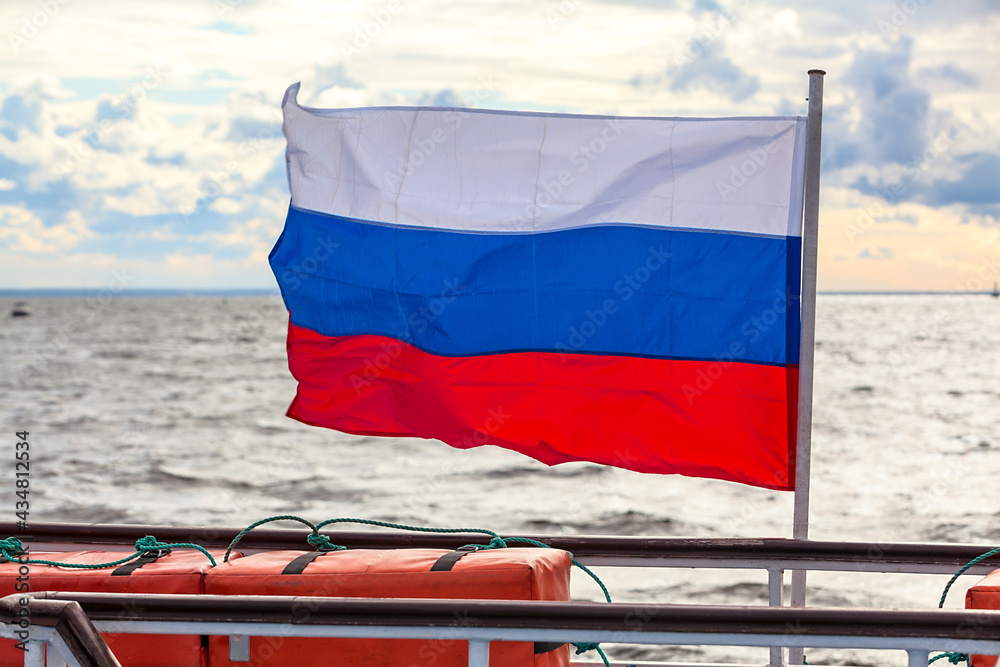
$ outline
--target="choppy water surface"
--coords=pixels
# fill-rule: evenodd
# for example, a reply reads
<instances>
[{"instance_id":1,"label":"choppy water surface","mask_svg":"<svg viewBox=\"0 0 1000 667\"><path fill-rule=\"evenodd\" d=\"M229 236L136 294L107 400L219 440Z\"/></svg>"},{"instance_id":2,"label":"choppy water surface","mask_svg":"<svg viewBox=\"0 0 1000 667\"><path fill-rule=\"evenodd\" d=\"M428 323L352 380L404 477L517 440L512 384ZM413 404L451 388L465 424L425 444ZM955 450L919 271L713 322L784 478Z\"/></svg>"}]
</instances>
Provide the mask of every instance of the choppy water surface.
<instances>
[{"instance_id":1,"label":"choppy water surface","mask_svg":"<svg viewBox=\"0 0 1000 667\"><path fill-rule=\"evenodd\" d=\"M5 383L0 388L0 416L12 442L15 429L32 432L32 520L240 526L272 514L298 514L314 520L351 516L436 526L481 526L503 532L725 536L789 536L792 495L715 481L638 474L584 463L549 468L517 454L487 447L462 452L432 441L355 437L299 424L283 416L295 389L283 356L286 311L274 297L117 298L103 302L58 298L34 299L32 318L6 318L11 303L3 303L0 344ZM816 539L1000 543L1000 302L983 296L819 296L811 536ZM623 601L766 603L765 574L757 572L607 570L602 572L616 598ZM946 577L918 575L858 575L810 574L810 603L841 606L934 607ZM628 659L766 660L763 650L620 648L616 655ZM815 651L809 662L904 663L902 657L885 654ZM574 577L574 596L596 600L600 593L583 577ZM948 606L962 605L964 588L955 587Z\"/></svg>"}]
</instances>

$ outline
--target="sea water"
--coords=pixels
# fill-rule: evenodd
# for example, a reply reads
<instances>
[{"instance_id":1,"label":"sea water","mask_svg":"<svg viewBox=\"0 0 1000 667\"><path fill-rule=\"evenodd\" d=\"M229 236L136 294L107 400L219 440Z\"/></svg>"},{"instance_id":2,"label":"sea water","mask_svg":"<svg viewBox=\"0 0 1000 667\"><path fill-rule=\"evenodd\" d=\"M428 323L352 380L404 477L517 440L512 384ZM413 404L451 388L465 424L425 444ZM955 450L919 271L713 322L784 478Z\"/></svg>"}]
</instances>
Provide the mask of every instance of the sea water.
<instances>
[{"instance_id":1,"label":"sea water","mask_svg":"<svg viewBox=\"0 0 1000 667\"><path fill-rule=\"evenodd\" d=\"M725 482L640 474L584 463L547 467L521 455L491 447L462 451L430 440L361 438L303 425L283 416L296 387L287 369L284 342L287 314L277 296L133 297L123 294L98 298L35 298L30 318L7 317L12 298L0 317L0 357L3 361L0 414L8 445L8 520L14 520L14 433L28 430L31 447L30 521L178 524L235 527L275 514L294 514L316 521L332 517L358 517L438 527L483 527L507 534L534 533L725 537L790 536L792 495ZM884 542L929 541L1000 545L1000 302L983 295L820 295L818 302L810 536L815 539ZM766 574L758 571L600 569L616 601L767 604ZM810 573L810 605L934 608L947 576ZM766 650L701 647L619 647L611 651L621 659L728 660L766 661ZM810 663L905 664L903 654L850 651L809 651ZM598 588L577 572L572 585L575 599L601 599ZM947 606L959 608L974 577L965 577L951 594Z\"/></svg>"}]
</instances>

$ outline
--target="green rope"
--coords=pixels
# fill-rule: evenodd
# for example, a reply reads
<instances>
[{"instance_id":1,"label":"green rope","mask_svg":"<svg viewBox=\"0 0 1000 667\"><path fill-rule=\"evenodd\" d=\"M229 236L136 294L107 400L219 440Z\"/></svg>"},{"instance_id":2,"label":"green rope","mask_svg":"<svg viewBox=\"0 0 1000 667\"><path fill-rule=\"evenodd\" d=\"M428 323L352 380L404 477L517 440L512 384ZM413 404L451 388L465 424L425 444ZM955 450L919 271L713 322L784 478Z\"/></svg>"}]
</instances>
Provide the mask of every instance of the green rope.
<instances>
[{"instance_id":1,"label":"green rope","mask_svg":"<svg viewBox=\"0 0 1000 667\"><path fill-rule=\"evenodd\" d=\"M136 553L116 561L94 564L84 564L53 561L38 559L21 559L20 555L26 554L20 539L11 537L0 541L0 555L9 562L32 565L45 565L71 569L93 570L114 567L121 565L136 559L149 552L168 551L175 548L190 548L198 550L206 556L214 568L217 563L206 549L196 544L190 543L162 543L152 536L146 536L139 539L135 544Z\"/></svg>"},{"instance_id":2,"label":"green rope","mask_svg":"<svg viewBox=\"0 0 1000 667\"><path fill-rule=\"evenodd\" d=\"M306 540L320 551L330 551L345 550L346 547L335 545L329 542L329 539L319 535L317 527L309 521L300 517L292 515L276 515L253 523L244 529L232 540L227 549L223 561L224 563L228 562L232 551L235 546L245 535L258 526L271 522L282 520L296 521L305 525L311 529L311 533Z\"/></svg>"},{"instance_id":3,"label":"green rope","mask_svg":"<svg viewBox=\"0 0 1000 667\"><path fill-rule=\"evenodd\" d=\"M596 650L599 655L602 659L606 667L610 667L609 660L598 643L571 643L576 649L575 655L580 655L591 650Z\"/></svg>"},{"instance_id":4,"label":"green rope","mask_svg":"<svg viewBox=\"0 0 1000 667\"><path fill-rule=\"evenodd\" d=\"M599 586L604 594L605 598L608 603L612 602L611 596L607 588L600 578L591 570L575 559L571 558L571 564L577 567L590 576ZM537 547L551 548L550 546L540 541L519 537L511 537L509 538L499 538L505 542L530 544Z\"/></svg>"},{"instance_id":5,"label":"green rope","mask_svg":"<svg viewBox=\"0 0 1000 667\"><path fill-rule=\"evenodd\" d=\"M940 598L938 607L943 608L944 603L951 588L960 576L973 566L991 556L1000 553L1000 547L991 550L973 559L967 563L953 575L946 585ZM935 661L946 657L951 664L957 664L962 661L965 661L969 667L971 667L971 662L970 658L967 654L958 652L944 652L929 659L929 665Z\"/></svg>"},{"instance_id":6,"label":"green rope","mask_svg":"<svg viewBox=\"0 0 1000 667\"><path fill-rule=\"evenodd\" d=\"M1000 548L995 548L971 560L955 573L945 587L939 602L939 608L942 608L949 592L955 581L971 567L985 559L1000 552Z\"/></svg>"},{"instance_id":7,"label":"green rope","mask_svg":"<svg viewBox=\"0 0 1000 667\"><path fill-rule=\"evenodd\" d=\"M316 525L316 530L328 525L339 523L353 523L420 532L452 534L461 533L479 533L488 535L492 538L490 544L493 545L502 539L497 533L486 529L474 528L459 528L455 529L441 528L433 528L391 523L373 520L352 518L335 518L323 521ZM496 545L489 548L498 548ZM499 548L505 547L505 544Z\"/></svg>"},{"instance_id":8,"label":"green rope","mask_svg":"<svg viewBox=\"0 0 1000 667\"><path fill-rule=\"evenodd\" d=\"M328 537L317 533L310 533L306 538L308 543L313 546L319 551L324 552L343 550L347 549L345 547L331 543Z\"/></svg>"},{"instance_id":9,"label":"green rope","mask_svg":"<svg viewBox=\"0 0 1000 667\"><path fill-rule=\"evenodd\" d=\"M447 529L443 528L431 528L391 523L373 520L352 518L338 518L326 520L315 525L306 519L292 515L276 515L256 522L241 531L229 545L224 558L224 562L228 562L231 553L236 544L248 533L255 528L266 523L283 520L297 521L312 529L306 539L308 543L316 547L320 551L335 551L346 550L344 546L332 544L328 537L320 534L319 530L328 525L339 523L354 523L382 527L422 532L439 533L479 533L491 536L490 548L506 547L499 535L486 529L470 528Z\"/></svg>"}]
</instances>

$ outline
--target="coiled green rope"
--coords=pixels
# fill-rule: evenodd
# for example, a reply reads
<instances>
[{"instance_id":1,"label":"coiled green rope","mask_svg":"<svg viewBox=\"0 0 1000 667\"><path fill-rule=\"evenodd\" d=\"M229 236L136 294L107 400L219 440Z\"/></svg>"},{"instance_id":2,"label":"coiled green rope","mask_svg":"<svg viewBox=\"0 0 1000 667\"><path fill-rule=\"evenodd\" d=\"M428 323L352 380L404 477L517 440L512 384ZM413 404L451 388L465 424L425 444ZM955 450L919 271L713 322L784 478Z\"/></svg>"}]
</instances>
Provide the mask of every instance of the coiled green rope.
<instances>
[{"instance_id":1,"label":"coiled green rope","mask_svg":"<svg viewBox=\"0 0 1000 667\"><path fill-rule=\"evenodd\" d=\"M384 527L411 530L421 532L444 533L481 533L489 535L496 540L501 539L495 532L484 529L444 529L407 526L372 520L344 518L331 519L315 524L303 518L292 515L277 515L257 521L241 531L232 541L227 549L223 562L228 562L231 553L236 544L248 533L255 528L266 523L283 520L296 521L309 527L311 532L306 541L321 551L335 551L346 550L344 546L332 544L326 536L320 535L318 531L323 527L335 523L354 523Z\"/></svg>"},{"instance_id":2,"label":"coiled green rope","mask_svg":"<svg viewBox=\"0 0 1000 667\"><path fill-rule=\"evenodd\" d=\"M93 570L114 567L124 564L151 552L166 551L176 548L189 548L198 550L206 556L211 563L212 567L216 567L216 562L209 552L202 546L191 543L162 543L152 536L146 536L136 541L135 545L136 553L118 560L104 563L92 564L69 563L39 559L24 559L20 557L26 553L21 542L18 538L10 537L0 541L0 555L6 560L13 563L32 565L46 565L70 569Z\"/></svg>"},{"instance_id":3,"label":"coiled green rope","mask_svg":"<svg viewBox=\"0 0 1000 667\"><path fill-rule=\"evenodd\" d=\"M406 525L367 519L347 518L333 518L315 524L301 517L290 515L278 515L261 520L252 524L239 533L229 545L223 561L228 562L230 554L237 543L249 532L256 527L273 521L288 520L299 522L309 527L311 531L306 540L320 551L343 550L347 547L332 544L327 537L319 534L320 529L329 525L341 523L351 523L418 532L445 534L476 533L487 535L492 539L486 544L466 545L481 550L490 550L508 547L511 543L526 544L542 548L552 548L548 545L534 539L519 537L510 537L504 538L490 530L478 528L436 528ZM571 564L577 567L590 576L600 587L608 603L612 601L609 590L595 573L575 559L571 557ZM572 643L578 655L595 649L602 659L606 667L611 666L604 652L597 643Z\"/></svg>"},{"instance_id":4,"label":"coiled green rope","mask_svg":"<svg viewBox=\"0 0 1000 667\"><path fill-rule=\"evenodd\" d=\"M960 576L973 566L993 555L1000 553L1000 547L991 550L973 559L967 563L953 575L946 585L940 598L938 607L943 608L944 603L951 588ZM968 654L957 652L944 652L929 659L929 664L946 657L951 664L957 664L962 661L965 661L969 667L971 667L971 660Z\"/></svg>"}]
</instances>

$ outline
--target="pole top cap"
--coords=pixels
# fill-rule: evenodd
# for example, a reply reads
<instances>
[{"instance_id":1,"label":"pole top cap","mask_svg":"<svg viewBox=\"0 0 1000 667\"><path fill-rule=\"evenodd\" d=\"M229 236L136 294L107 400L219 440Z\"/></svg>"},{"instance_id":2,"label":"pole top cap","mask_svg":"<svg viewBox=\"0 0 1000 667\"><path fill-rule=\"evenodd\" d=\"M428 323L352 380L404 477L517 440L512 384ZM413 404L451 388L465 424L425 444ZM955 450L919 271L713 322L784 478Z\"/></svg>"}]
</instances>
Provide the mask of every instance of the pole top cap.
<instances>
[{"instance_id":1,"label":"pole top cap","mask_svg":"<svg viewBox=\"0 0 1000 667\"><path fill-rule=\"evenodd\" d=\"M810 75L814 74L825 75L826 71L819 69L812 69L807 72Z\"/></svg>"}]
</instances>

